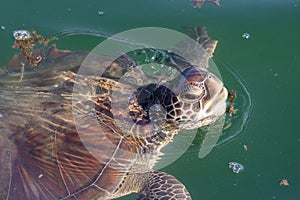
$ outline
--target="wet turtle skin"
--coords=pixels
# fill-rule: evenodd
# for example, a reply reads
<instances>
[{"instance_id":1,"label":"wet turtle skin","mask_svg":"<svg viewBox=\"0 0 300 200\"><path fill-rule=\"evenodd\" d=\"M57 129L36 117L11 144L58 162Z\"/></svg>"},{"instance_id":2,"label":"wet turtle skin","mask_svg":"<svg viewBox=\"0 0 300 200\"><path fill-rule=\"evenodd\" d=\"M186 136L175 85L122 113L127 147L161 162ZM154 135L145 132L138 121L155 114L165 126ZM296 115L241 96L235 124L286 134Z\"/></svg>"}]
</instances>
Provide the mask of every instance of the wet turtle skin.
<instances>
[{"instance_id":1,"label":"wet turtle skin","mask_svg":"<svg viewBox=\"0 0 300 200\"><path fill-rule=\"evenodd\" d=\"M94 127L89 118L82 117L79 124L82 128L80 136L74 121L74 113L81 113L83 109L81 102L72 106L74 82L79 81L81 85L90 84L84 78L76 77L76 73L88 52L82 51L66 51L58 50L53 45L47 52L43 52L44 59L37 68L31 68L20 55L13 58L9 64L0 70L0 160L0 199L9 199L13 200L26 199L112 199L134 192L138 193L137 199L191 199L190 195L182 183L172 176L162 172L152 171L153 164L145 163L144 154L158 151L170 142L180 129L189 129L207 125L194 116L190 118L188 112L174 112L168 107L184 109L188 104L203 105L196 107L190 106L194 113L202 112L204 108L210 117L214 113L223 114L226 110L216 111L211 107L221 102L225 103L227 92L220 80L203 69L198 69L193 66L188 67L182 72L189 83L180 84L177 89L179 93L168 91L164 85L147 85L140 87L137 91L136 97L128 106L130 118L123 119L125 126L134 122L142 126L137 128L135 132L125 132L116 123L113 117L110 95L112 91L117 91L127 98L126 87L119 84L118 79L133 68L134 64L126 56L122 56L108 67L107 63L102 63L107 69L96 83L97 89L93 104L98 125ZM164 124L160 131L149 136L135 134L147 131L149 120L147 109L159 101L167 111L166 119L168 123ZM206 58L211 58L216 42L207 37L206 32L202 30L202 37L207 39L199 40L209 53ZM126 116L123 110L113 113L121 117ZM203 83L204 92L196 85L199 81ZM153 157L146 161L152 162L157 157ZM183 80L173 79L181 83ZM146 91L150 96L144 95ZM189 126L185 124L194 124Z\"/></svg>"}]
</instances>

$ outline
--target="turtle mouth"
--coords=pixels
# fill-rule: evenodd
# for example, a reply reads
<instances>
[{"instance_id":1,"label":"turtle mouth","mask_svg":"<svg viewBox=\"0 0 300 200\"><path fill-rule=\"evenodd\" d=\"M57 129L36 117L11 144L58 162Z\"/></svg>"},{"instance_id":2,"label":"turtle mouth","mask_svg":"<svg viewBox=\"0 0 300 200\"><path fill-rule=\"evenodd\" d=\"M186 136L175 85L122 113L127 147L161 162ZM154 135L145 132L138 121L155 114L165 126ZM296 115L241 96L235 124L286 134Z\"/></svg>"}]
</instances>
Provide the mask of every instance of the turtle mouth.
<instances>
[{"instance_id":1,"label":"turtle mouth","mask_svg":"<svg viewBox=\"0 0 300 200\"><path fill-rule=\"evenodd\" d=\"M225 102L228 97L228 92L226 87L222 87L222 89L220 91L218 96L223 100L224 100Z\"/></svg>"},{"instance_id":2,"label":"turtle mouth","mask_svg":"<svg viewBox=\"0 0 300 200\"><path fill-rule=\"evenodd\" d=\"M228 92L226 88L224 87L223 86L220 90L220 92L216 95L214 99L211 99L211 101L205 105L205 109L208 116L210 115L212 116L216 116L216 117L220 116L224 114L226 110L226 101L228 96Z\"/></svg>"},{"instance_id":3,"label":"turtle mouth","mask_svg":"<svg viewBox=\"0 0 300 200\"><path fill-rule=\"evenodd\" d=\"M195 124L188 128L192 129L198 127L200 127L212 124L213 123L218 120L221 116L223 116L226 111L226 101L228 94L227 89L224 87L222 87L215 97L216 98L210 99L210 100L204 107L204 108L197 116L194 122L194 123Z\"/></svg>"}]
</instances>

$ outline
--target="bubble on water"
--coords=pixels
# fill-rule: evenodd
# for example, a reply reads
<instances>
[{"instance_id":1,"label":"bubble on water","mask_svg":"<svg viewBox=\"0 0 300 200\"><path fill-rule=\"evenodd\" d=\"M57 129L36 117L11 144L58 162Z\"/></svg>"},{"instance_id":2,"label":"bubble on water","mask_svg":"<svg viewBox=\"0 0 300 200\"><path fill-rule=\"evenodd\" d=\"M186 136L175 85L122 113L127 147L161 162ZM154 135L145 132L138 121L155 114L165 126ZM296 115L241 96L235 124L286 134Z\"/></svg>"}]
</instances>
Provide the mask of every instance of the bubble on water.
<instances>
[{"instance_id":1,"label":"bubble on water","mask_svg":"<svg viewBox=\"0 0 300 200\"><path fill-rule=\"evenodd\" d=\"M0 26L1 30L5 30L6 29L5 26Z\"/></svg>"},{"instance_id":2,"label":"bubble on water","mask_svg":"<svg viewBox=\"0 0 300 200\"><path fill-rule=\"evenodd\" d=\"M244 166L242 164L235 162L229 162L229 168L231 168L234 173L239 173L244 170Z\"/></svg>"},{"instance_id":3,"label":"bubble on water","mask_svg":"<svg viewBox=\"0 0 300 200\"><path fill-rule=\"evenodd\" d=\"M13 36L15 39L16 40L23 40L27 39L32 38L32 36L30 32L26 30L16 30L18 31L13 31Z\"/></svg>"},{"instance_id":4,"label":"bubble on water","mask_svg":"<svg viewBox=\"0 0 300 200\"><path fill-rule=\"evenodd\" d=\"M102 11L98 11L98 15L101 15L99 16L104 15L104 12Z\"/></svg>"},{"instance_id":5,"label":"bubble on water","mask_svg":"<svg viewBox=\"0 0 300 200\"><path fill-rule=\"evenodd\" d=\"M250 37L250 34L245 32L245 33L242 34L242 38L247 39L251 38Z\"/></svg>"}]
</instances>

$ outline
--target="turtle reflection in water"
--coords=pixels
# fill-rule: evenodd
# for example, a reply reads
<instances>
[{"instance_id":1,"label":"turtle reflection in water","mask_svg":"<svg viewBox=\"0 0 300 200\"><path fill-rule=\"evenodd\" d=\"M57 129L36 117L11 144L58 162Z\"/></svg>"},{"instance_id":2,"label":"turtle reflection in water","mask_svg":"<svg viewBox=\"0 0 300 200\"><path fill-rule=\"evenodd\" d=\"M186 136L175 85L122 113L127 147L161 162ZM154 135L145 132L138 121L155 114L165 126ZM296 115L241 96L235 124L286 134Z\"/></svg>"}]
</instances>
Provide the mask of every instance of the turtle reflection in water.
<instances>
[{"instance_id":1,"label":"turtle reflection in water","mask_svg":"<svg viewBox=\"0 0 300 200\"><path fill-rule=\"evenodd\" d=\"M201 8L201 6L204 5L202 4L206 2L211 3L216 5L220 5L220 0L192 0L193 6L196 8Z\"/></svg>"},{"instance_id":2,"label":"turtle reflection in water","mask_svg":"<svg viewBox=\"0 0 300 200\"><path fill-rule=\"evenodd\" d=\"M184 185L171 175L150 169L143 171L134 170L134 168L149 168L149 163L141 158L144 154L159 152L161 148L170 143L175 135L182 129L192 129L207 125L212 123L225 113L226 106L227 90L216 76L207 71L208 61L218 43L208 37L204 28L199 28L201 33L197 41L206 50L200 55L206 63L199 63L200 67L189 65L181 72L181 76L167 82L174 86L174 90L168 90L164 85L156 84L144 85L138 88L133 102L129 102L127 110L116 114L121 118L129 111L130 118L123 118L124 123L133 120L136 132L125 132L118 127L113 116L117 113L112 113L111 98L112 92L119 92L122 96L126 96L126 86L117 81L125 74L136 67L135 63L126 55L121 56L108 67L100 63L98 67L103 67L107 70L97 79L95 96L92 102L96 111L97 126L93 127L85 118L80 119L86 132L84 145L79 135L73 120L72 112L80 112L84 109L82 105L72 105L72 91L76 80L80 82L76 84L88 84L85 78L74 79L81 63L88 53L83 51L66 51L58 50L53 46L43 55L44 59L39 64L37 68L26 65L21 79L20 63L24 61L21 55L17 56L6 66L0 69L0 112L1 116L0 127L1 132L0 139L0 199L22 200L45 199L111 199L120 197L134 192L138 194L137 199L192 199ZM166 110L165 121L158 131L149 136L141 133L149 131L147 126L151 121L148 109L153 105L159 103ZM102 142L101 138L89 133L98 129L108 142ZM99 157L95 158L85 146L93 149ZM123 152L132 152L127 154Z\"/></svg>"}]
</instances>

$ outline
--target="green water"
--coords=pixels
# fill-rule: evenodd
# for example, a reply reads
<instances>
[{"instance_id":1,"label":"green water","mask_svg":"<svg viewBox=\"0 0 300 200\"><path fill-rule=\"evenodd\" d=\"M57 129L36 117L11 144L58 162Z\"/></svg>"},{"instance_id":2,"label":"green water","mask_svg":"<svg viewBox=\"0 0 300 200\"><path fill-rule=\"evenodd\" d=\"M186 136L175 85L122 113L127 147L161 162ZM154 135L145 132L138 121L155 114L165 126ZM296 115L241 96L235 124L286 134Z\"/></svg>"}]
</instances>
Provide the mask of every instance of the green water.
<instances>
[{"instance_id":1,"label":"green water","mask_svg":"<svg viewBox=\"0 0 300 200\"><path fill-rule=\"evenodd\" d=\"M221 71L226 71L225 66L230 67L241 76L250 92L253 104L253 109L248 122L242 132L230 142L216 148L204 159L197 158L197 146L193 146L178 160L163 170L175 176L185 184L194 199L219 200L239 199L248 200L256 199L261 200L273 199L290 200L298 200L300 195L300 161L299 157L300 145L300 132L299 109L300 95L299 91L300 55L300 0L223 0L220 7L208 4L199 9L194 9L187 0L163 0L159 1L141 0L98 0L78 1L54 0L45 2L12 0L0 2L0 25L6 28L0 31L0 66L5 65L17 50L11 49L13 42L12 31L18 29L34 29L45 35L58 35L57 46L62 49L92 49L103 39L98 37L79 35L69 36L61 33L75 31L113 34L129 29L148 26L152 26L170 28L175 30L184 31L183 26L190 26L201 25L206 26L210 36L219 41L214 57L215 62ZM246 169L240 174L234 174L226 165L231 161L236 161L242 163ZM234 80L223 76L225 84L234 88ZM284 187L279 185L281 179L288 179L290 186ZM250 39L244 39L240 36L245 32L250 34ZM248 151L242 150L245 143L248 147ZM133 195L121 199L134 199ZM103 11L104 15L99 15L97 11Z\"/></svg>"}]
</instances>

